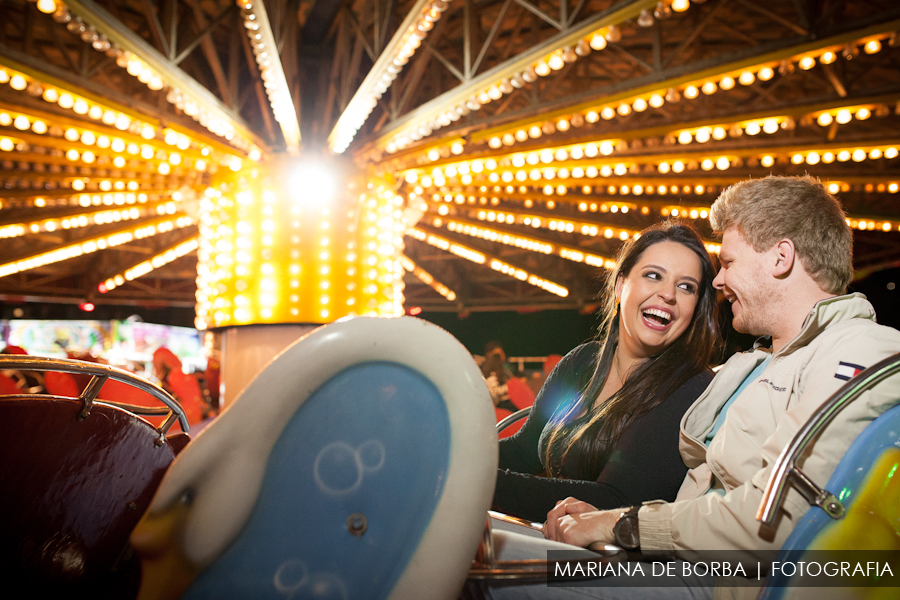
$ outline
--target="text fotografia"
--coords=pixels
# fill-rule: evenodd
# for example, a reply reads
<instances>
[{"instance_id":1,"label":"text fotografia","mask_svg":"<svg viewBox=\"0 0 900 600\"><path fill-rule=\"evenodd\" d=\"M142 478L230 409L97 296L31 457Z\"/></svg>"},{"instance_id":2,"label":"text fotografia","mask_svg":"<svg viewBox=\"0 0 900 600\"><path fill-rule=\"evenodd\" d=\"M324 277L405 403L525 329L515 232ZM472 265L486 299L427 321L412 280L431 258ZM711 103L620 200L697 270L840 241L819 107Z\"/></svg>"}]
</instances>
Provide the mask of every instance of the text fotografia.
<instances>
[{"instance_id":1,"label":"text fotografia","mask_svg":"<svg viewBox=\"0 0 900 600\"><path fill-rule=\"evenodd\" d=\"M712 586L727 580L729 586L750 587L900 587L900 557L900 553L893 551L845 551L831 552L819 551L788 555L757 556L748 560L748 555L728 552L710 553L720 559L654 561L601 558L586 558L584 553L573 554L567 551L550 551L548 555L548 585L555 587L602 587L607 584L622 587L659 587Z\"/></svg>"}]
</instances>

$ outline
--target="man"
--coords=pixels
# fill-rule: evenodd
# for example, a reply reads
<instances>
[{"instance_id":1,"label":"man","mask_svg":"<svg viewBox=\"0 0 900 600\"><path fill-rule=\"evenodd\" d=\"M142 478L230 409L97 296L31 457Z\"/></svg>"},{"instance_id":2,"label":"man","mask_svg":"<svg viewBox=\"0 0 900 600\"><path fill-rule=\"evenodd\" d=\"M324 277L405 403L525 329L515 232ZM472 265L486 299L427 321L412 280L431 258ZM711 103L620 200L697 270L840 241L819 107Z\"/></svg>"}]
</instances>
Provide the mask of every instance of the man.
<instances>
[{"instance_id":1,"label":"man","mask_svg":"<svg viewBox=\"0 0 900 600\"><path fill-rule=\"evenodd\" d=\"M839 204L815 178L772 177L742 182L726 189L712 207L710 217L714 231L722 233L721 269L713 284L732 305L736 330L771 338L771 348L764 348L760 339L753 350L732 356L682 420L680 450L689 470L675 502L647 502L644 506L602 511L570 497L551 510L544 528L545 538L583 547L599 541L639 548L642 553L683 560L704 559L704 553L737 550L749 553L778 550L810 504L792 488L774 527L766 529L755 518L774 460L816 409L854 373L900 351L900 332L875 324L874 310L862 294L843 295L852 276L852 238ZM823 432L800 465L812 481L826 482L846 450L866 425L900 399L896 377L857 398ZM668 583L682 588L636 589L620 577L601 580L596 588L533 588L526 594L535 597L579 597L620 598L643 597L678 598L713 597L712 577ZM521 597L521 588L499 586L485 591L492 597ZM758 589L742 588L728 591L754 598Z\"/></svg>"}]
</instances>

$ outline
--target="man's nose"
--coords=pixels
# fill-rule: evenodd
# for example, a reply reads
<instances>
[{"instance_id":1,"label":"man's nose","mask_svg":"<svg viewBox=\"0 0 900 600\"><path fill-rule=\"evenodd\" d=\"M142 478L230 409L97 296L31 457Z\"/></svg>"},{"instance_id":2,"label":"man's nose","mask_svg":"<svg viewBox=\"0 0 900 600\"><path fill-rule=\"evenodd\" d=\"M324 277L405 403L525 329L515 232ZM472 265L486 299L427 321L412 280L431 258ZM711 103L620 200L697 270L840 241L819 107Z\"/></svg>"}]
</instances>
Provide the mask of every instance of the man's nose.
<instances>
[{"instance_id":1,"label":"man's nose","mask_svg":"<svg viewBox=\"0 0 900 600\"><path fill-rule=\"evenodd\" d=\"M718 290L723 289L724 285L724 269L720 269L717 274L712 283L714 288Z\"/></svg>"}]
</instances>

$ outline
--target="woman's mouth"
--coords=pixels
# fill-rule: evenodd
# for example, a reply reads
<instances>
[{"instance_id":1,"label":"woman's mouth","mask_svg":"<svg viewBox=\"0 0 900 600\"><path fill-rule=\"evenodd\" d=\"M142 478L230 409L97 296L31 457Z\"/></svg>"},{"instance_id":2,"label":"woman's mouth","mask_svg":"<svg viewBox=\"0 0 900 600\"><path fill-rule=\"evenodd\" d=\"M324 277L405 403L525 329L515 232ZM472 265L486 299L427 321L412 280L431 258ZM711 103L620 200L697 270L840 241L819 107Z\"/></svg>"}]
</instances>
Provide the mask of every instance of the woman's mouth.
<instances>
[{"instance_id":1,"label":"woman's mouth","mask_svg":"<svg viewBox=\"0 0 900 600\"><path fill-rule=\"evenodd\" d=\"M642 309L642 318L644 323L648 328L659 331L663 331L667 329L673 320L674 316L670 311L653 307L655 308Z\"/></svg>"}]
</instances>

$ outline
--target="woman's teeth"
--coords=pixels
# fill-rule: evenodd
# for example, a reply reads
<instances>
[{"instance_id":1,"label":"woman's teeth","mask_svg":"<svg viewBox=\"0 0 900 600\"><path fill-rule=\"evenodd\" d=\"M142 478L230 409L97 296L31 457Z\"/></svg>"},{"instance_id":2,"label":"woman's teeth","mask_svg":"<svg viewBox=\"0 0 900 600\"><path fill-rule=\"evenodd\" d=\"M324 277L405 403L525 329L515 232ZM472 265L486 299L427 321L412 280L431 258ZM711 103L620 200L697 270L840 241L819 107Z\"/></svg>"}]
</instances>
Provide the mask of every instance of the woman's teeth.
<instances>
[{"instance_id":1,"label":"woman's teeth","mask_svg":"<svg viewBox=\"0 0 900 600\"><path fill-rule=\"evenodd\" d=\"M642 312L645 317L660 323L664 325L669 323L672 318L670 314L664 311L654 308L646 309Z\"/></svg>"}]
</instances>

